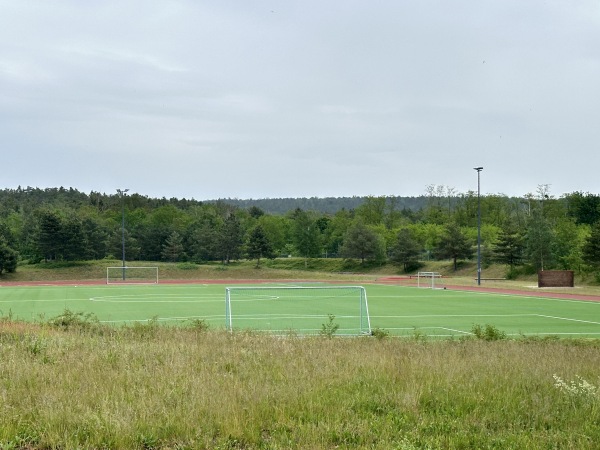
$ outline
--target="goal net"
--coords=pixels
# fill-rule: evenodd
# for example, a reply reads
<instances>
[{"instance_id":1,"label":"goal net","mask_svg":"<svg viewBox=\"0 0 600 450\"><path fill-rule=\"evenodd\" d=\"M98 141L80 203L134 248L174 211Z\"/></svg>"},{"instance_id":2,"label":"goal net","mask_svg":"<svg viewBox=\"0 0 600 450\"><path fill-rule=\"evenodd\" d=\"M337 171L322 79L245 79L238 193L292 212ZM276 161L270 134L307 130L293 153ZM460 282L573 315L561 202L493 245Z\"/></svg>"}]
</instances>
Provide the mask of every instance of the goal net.
<instances>
[{"instance_id":1,"label":"goal net","mask_svg":"<svg viewBox=\"0 0 600 450\"><path fill-rule=\"evenodd\" d=\"M445 287L443 278L441 274L437 272L418 272L417 277L417 286L423 288L440 289L444 289Z\"/></svg>"},{"instance_id":2,"label":"goal net","mask_svg":"<svg viewBox=\"0 0 600 450\"><path fill-rule=\"evenodd\" d=\"M106 278L106 284L158 284L158 267L107 267Z\"/></svg>"},{"instance_id":3,"label":"goal net","mask_svg":"<svg viewBox=\"0 0 600 450\"><path fill-rule=\"evenodd\" d=\"M251 329L279 334L296 333L303 335L320 334L328 324L337 326L335 335L354 335L371 334L371 330L366 291L362 286L294 286L268 287L238 287L226 287L226 326L227 330L240 329Z\"/></svg>"}]
</instances>

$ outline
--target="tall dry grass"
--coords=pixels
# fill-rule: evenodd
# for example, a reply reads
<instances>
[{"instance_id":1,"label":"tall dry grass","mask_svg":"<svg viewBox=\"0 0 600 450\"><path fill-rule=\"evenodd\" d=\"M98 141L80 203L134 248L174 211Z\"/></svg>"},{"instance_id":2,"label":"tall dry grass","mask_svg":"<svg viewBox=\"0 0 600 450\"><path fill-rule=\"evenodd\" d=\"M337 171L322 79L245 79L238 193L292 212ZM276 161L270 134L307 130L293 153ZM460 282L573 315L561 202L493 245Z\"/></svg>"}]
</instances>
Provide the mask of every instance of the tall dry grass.
<instances>
[{"instance_id":1,"label":"tall dry grass","mask_svg":"<svg viewBox=\"0 0 600 450\"><path fill-rule=\"evenodd\" d=\"M578 377L599 385L600 344L594 342L538 340L514 341L461 340L428 342L416 335L414 339L374 338L274 337L251 333L206 331L200 322L185 328L166 328L153 323L115 329L91 324L67 326L27 325L0 320L0 448L147 448L290 449L369 448L376 449L451 448L596 448L600 439L600 398L596 393L567 391L556 386L556 376L568 383Z\"/></svg>"}]
</instances>

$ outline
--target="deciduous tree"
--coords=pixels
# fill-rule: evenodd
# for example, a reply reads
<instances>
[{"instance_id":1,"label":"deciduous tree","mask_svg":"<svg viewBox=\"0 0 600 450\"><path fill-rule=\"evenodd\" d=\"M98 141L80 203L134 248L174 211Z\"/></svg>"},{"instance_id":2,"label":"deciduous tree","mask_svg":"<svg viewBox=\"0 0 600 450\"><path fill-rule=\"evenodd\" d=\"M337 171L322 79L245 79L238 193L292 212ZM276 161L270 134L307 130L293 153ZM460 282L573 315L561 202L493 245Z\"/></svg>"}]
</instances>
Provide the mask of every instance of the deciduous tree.
<instances>
[{"instance_id":1,"label":"deciduous tree","mask_svg":"<svg viewBox=\"0 0 600 450\"><path fill-rule=\"evenodd\" d=\"M376 233L359 220L347 230L341 249L341 255L346 258L357 258L361 259L361 263L368 259L382 260L385 256L385 247L384 240Z\"/></svg>"}]
</instances>

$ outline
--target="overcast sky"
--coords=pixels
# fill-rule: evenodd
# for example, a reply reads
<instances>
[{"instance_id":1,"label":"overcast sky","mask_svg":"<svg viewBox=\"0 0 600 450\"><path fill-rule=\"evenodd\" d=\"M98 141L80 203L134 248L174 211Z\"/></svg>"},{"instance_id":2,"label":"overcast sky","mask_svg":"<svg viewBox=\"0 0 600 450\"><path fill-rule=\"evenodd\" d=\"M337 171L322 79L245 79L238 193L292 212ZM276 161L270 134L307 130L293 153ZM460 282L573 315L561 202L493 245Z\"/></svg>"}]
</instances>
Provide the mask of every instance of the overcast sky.
<instances>
[{"instance_id":1,"label":"overcast sky","mask_svg":"<svg viewBox=\"0 0 600 450\"><path fill-rule=\"evenodd\" d=\"M69 186L87 193L93 190L113 194L118 187L152 197L209 199L386 195L424 195L427 185L443 185L460 192L477 191L477 166L481 166L481 192L521 196L547 183L553 196L576 191L600 193L600 3L596 0L361 0L153 0L59 1L0 0L0 188Z\"/></svg>"}]
</instances>

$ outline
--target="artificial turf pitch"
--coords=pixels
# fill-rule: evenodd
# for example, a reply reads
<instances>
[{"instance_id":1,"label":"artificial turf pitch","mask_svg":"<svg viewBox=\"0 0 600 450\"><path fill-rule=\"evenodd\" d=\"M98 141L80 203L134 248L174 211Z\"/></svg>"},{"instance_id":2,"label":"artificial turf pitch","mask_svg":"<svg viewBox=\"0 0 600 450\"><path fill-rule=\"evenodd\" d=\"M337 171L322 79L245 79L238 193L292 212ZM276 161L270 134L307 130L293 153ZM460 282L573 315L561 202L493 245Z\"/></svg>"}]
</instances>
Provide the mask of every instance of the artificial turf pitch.
<instances>
[{"instance_id":1,"label":"artificial turf pitch","mask_svg":"<svg viewBox=\"0 0 600 450\"><path fill-rule=\"evenodd\" d=\"M491 325L510 336L600 337L600 302L465 291L451 289L439 290L389 285L367 284L366 287L371 329L386 330L390 335L405 336L457 337L470 335L474 325ZM158 284L149 285L11 286L0 286L0 318L43 322L61 314L66 310L76 313L92 313L100 322L118 325L154 320L160 323L177 324L189 324L196 320L202 320L213 329L225 329L225 284ZM340 325L339 334L352 329L360 314L358 303L343 298L323 298L299 305L297 300L278 299L276 304L271 300L260 299L241 305L232 304L233 328L262 330L278 333L299 331L303 334L318 333L331 315L335 316L334 322Z\"/></svg>"}]
</instances>

